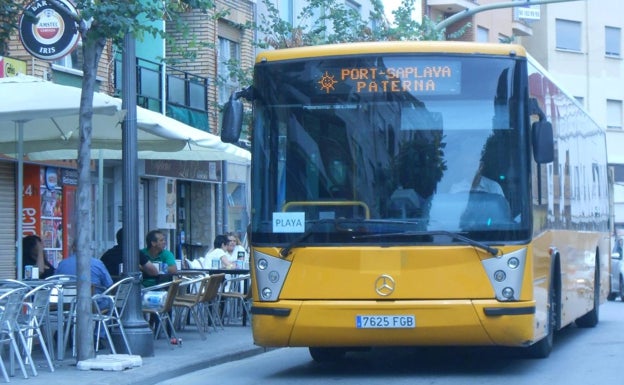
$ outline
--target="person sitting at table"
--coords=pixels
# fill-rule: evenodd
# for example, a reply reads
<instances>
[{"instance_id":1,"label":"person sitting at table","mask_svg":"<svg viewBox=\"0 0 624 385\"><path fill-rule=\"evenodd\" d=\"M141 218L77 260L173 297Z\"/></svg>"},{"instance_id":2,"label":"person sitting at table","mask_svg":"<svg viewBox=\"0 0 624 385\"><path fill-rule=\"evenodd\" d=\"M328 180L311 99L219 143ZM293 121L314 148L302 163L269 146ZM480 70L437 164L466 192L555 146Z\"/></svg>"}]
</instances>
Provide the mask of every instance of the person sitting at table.
<instances>
[{"instance_id":1,"label":"person sitting at table","mask_svg":"<svg viewBox=\"0 0 624 385\"><path fill-rule=\"evenodd\" d=\"M123 253L122 249L123 237L123 228L120 228L116 234L116 238L117 244L105 252L100 259L104 264L112 277L120 276L120 266L123 262ZM139 249L139 268L144 277L154 277L158 276L158 268L149 260L148 256Z\"/></svg>"},{"instance_id":2,"label":"person sitting at table","mask_svg":"<svg viewBox=\"0 0 624 385\"><path fill-rule=\"evenodd\" d=\"M226 235L217 235L214 240L213 245L213 249L206 254L203 259L204 259L203 264L205 268L214 268L213 261L219 261L218 265L220 269L232 269L236 267L236 257L231 261L230 256L227 250L229 241Z\"/></svg>"},{"instance_id":3,"label":"person sitting at table","mask_svg":"<svg viewBox=\"0 0 624 385\"><path fill-rule=\"evenodd\" d=\"M90 263L91 283L93 290L93 294L98 294L103 292L114 283L105 265L98 258L90 257L91 259ZM72 252L69 257L60 262L56 270L55 275L77 275L77 262L76 245L73 245Z\"/></svg>"},{"instance_id":4,"label":"person sitting at table","mask_svg":"<svg viewBox=\"0 0 624 385\"><path fill-rule=\"evenodd\" d=\"M25 277L25 267L30 266L37 267L39 271L39 279L45 279L55 274L55 269L44 256L43 244L41 238L36 235L28 235L22 239L22 263L23 269L22 273Z\"/></svg>"},{"instance_id":5,"label":"person sitting at table","mask_svg":"<svg viewBox=\"0 0 624 385\"><path fill-rule=\"evenodd\" d=\"M92 294L101 294L108 288L113 285L113 281L106 267L100 259L91 256L90 269ZM77 276L77 262L76 244L72 244L72 252L69 257L61 261L57 267L55 275L72 275ZM97 302L100 309L106 309L110 310L111 302L103 298L99 298ZM105 332L102 328L99 332L100 338L105 338ZM94 330L94 339L98 334L97 330Z\"/></svg>"},{"instance_id":6,"label":"person sitting at table","mask_svg":"<svg viewBox=\"0 0 624 385\"><path fill-rule=\"evenodd\" d=\"M248 260L247 253L245 249L242 245L240 240L237 235L233 232L227 232L226 235L228 240L228 244L226 250L229 255L229 260L234 261L243 261L243 262Z\"/></svg>"},{"instance_id":7,"label":"person sitting at table","mask_svg":"<svg viewBox=\"0 0 624 385\"><path fill-rule=\"evenodd\" d=\"M167 266L167 271L160 273L166 273L173 274L177 273L177 267L175 261L175 256L170 251L166 249L166 241L164 233L159 230L151 230L146 236L146 247L140 251L146 255L151 263L165 263ZM144 277L143 282L143 286L148 287L156 285L157 281L156 277Z\"/></svg>"}]
</instances>

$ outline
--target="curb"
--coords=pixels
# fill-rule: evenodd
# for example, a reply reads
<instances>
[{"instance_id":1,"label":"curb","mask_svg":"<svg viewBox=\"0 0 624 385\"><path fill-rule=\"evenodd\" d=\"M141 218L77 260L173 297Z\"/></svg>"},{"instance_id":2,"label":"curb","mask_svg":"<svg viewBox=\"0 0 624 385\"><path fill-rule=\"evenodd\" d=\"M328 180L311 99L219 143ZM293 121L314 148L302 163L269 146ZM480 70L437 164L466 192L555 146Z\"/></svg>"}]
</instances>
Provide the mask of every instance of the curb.
<instances>
[{"instance_id":1,"label":"curb","mask_svg":"<svg viewBox=\"0 0 624 385\"><path fill-rule=\"evenodd\" d=\"M136 385L151 385L174 378L178 377L197 371L225 363L239 360L258 355L273 349L269 348L255 347L255 348L232 353L222 356L210 358L204 361L190 363L187 365L183 365L173 370L162 373L157 373L151 376L147 376L138 381L132 383Z\"/></svg>"}]
</instances>

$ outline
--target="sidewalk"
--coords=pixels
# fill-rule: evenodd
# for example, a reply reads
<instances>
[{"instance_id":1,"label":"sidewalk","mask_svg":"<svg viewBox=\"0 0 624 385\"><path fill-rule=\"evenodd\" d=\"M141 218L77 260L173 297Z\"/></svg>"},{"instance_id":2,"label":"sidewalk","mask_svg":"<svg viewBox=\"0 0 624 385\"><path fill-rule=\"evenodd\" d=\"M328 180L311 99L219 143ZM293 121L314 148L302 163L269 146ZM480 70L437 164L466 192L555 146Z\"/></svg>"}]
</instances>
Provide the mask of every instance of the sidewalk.
<instances>
[{"instance_id":1,"label":"sidewalk","mask_svg":"<svg viewBox=\"0 0 624 385\"><path fill-rule=\"evenodd\" d=\"M238 325L230 326L216 332L212 329L205 340L201 340L193 325L189 325L185 330L177 332L178 337L182 339L182 345L172 345L164 337L154 341L154 357L142 357L142 366L119 371L89 370L79 370L76 366L76 359L71 357L71 351L67 352L65 361L55 361L55 372L51 372L41 350L36 346L34 353L34 360L37 366L38 376L33 377L29 365L25 365L30 378L24 379L16 362L15 376L10 377L11 384L38 385L48 385L57 383L67 385L149 385L187 373L222 363L235 360L262 353L266 349L253 345L251 328ZM108 349L100 350L100 354L111 354ZM5 364L9 371L9 360L5 358ZM0 383L4 382L0 374Z\"/></svg>"}]
</instances>

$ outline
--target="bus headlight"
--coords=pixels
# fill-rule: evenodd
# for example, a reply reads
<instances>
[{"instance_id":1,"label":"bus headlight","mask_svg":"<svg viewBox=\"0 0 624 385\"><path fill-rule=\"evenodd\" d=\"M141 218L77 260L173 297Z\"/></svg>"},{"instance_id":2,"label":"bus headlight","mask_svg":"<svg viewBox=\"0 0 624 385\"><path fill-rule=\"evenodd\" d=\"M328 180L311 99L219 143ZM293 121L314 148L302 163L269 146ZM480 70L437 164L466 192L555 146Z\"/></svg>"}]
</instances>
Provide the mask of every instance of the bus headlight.
<instances>
[{"instance_id":1,"label":"bus headlight","mask_svg":"<svg viewBox=\"0 0 624 385\"><path fill-rule=\"evenodd\" d=\"M484 259L482 263L493 290L492 292L498 301L502 301L507 302L520 300L519 296L522 292L522 287L525 270L527 255L527 248L525 247L511 252Z\"/></svg>"},{"instance_id":2,"label":"bus headlight","mask_svg":"<svg viewBox=\"0 0 624 385\"><path fill-rule=\"evenodd\" d=\"M258 296L260 301L278 301L282 289L291 264L291 262L286 259L270 255L256 250L254 253L255 285L258 289Z\"/></svg>"},{"instance_id":3,"label":"bus headlight","mask_svg":"<svg viewBox=\"0 0 624 385\"><path fill-rule=\"evenodd\" d=\"M509 268L514 269L519 268L517 267L521 264L520 263L519 259L515 257L512 257L508 259L507 264Z\"/></svg>"},{"instance_id":4,"label":"bus headlight","mask_svg":"<svg viewBox=\"0 0 624 385\"><path fill-rule=\"evenodd\" d=\"M270 272L269 273L269 277L268 275L269 280L271 283L275 283L278 282L279 278L279 273L276 271L272 271Z\"/></svg>"}]
</instances>

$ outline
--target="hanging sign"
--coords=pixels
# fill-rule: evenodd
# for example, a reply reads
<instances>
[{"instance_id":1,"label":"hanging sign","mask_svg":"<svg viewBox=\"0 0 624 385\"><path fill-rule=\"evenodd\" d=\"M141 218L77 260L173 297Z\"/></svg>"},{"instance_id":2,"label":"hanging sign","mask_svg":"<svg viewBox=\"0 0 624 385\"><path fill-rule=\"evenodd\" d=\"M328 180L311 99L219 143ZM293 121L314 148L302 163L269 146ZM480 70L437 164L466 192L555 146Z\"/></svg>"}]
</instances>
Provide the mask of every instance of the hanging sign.
<instances>
[{"instance_id":1,"label":"hanging sign","mask_svg":"<svg viewBox=\"0 0 624 385\"><path fill-rule=\"evenodd\" d=\"M29 53L37 58L48 61L55 61L70 53L76 46L80 37L76 22L71 15L77 15L77 9L67 0L56 0L64 6L62 10L55 5L45 0L38 1L33 1L26 5L19 21L19 33L22 44Z\"/></svg>"}]
</instances>

